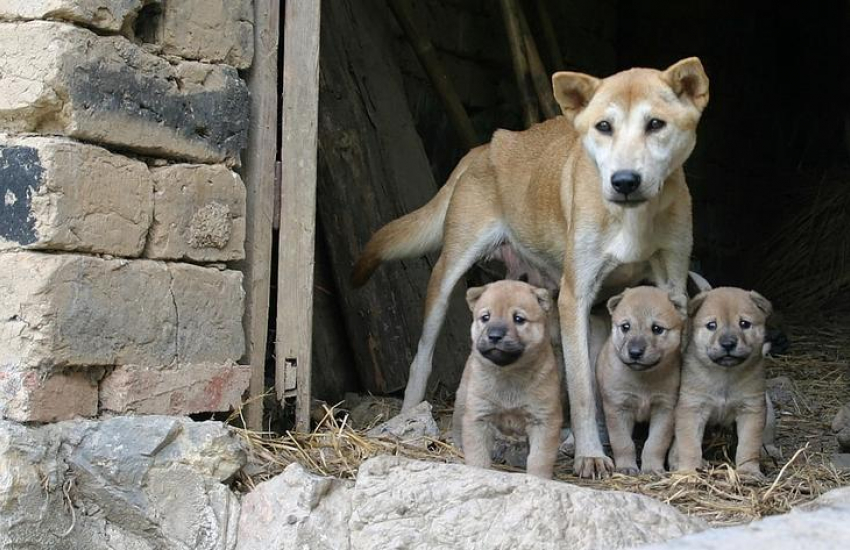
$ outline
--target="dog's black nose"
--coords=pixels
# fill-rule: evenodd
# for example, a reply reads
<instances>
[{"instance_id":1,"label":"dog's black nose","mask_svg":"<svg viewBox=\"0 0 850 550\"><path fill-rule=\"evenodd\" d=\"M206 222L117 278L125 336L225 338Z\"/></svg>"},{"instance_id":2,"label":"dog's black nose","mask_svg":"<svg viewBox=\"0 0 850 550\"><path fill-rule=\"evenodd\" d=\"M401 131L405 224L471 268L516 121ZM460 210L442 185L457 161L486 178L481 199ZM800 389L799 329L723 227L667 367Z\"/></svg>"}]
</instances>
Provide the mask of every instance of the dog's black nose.
<instances>
[{"instance_id":1,"label":"dog's black nose","mask_svg":"<svg viewBox=\"0 0 850 550\"><path fill-rule=\"evenodd\" d=\"M720 337L719 342L721 346L725 351L729 352L735 349L737 345L738 341L737 337L732 334L725 334Z\"/></svg>"},{"instance_id":2,"label":"dog's black nose","mask_svg":"<svg viewBox=\"0 0 850 550\"><path fill-rule=\"evenodd\" d=\"M628 351L629 357L633 360L638 360L643 357L646 347L644 343L640 342L631 342L628 346Z\"/></svg>"},{"instance_id":3,"label":"dog's black nose","mask_svg":"<svg viewBox=\"0 0 850 550\"><path fill-rule=\"evenodd\" d=\"M611 184L616 191L624 195L627 195L637 190L641 183L641 176L638 172L631 170L621 170L613 173L611 177Z\"/></svg>"},{"instance_id":4,"label":"dog's black nose","mask_svg":"<svg viewBox=\"0 0 850 550\"><path fill-rule=\"evenodd\" d=\"M491 343L496 343L503 339L507 332L507 326L500 324L488 326L487 336Z\"/></svg>"}]
</instances>

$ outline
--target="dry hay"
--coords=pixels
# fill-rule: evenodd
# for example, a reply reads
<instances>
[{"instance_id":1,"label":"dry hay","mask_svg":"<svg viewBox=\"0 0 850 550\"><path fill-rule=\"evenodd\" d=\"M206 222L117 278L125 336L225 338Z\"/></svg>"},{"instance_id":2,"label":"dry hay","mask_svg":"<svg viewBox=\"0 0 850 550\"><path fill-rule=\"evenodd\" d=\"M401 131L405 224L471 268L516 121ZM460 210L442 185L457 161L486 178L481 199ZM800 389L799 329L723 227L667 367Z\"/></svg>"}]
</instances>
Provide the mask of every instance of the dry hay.
<instances>
[{"instance_id":1,"label":"dry hay","mask_svg":"<svg viewBox=\"0 0 850 550\"><path fill-rule=\"evenodd\" d=\"M793 346L789 355L768 360L768 377L787 376L794 387L788 398L776 406L780 421L777 441L787 461L779 463L763 460L762 467L768 478L763 481L741 480L729 465L729 442L722 436L713 440L707 453L714 458L706 471L695 474L672 473L662 476L628 476L617 474L604 480L581 480L572 475L570 458L562 457L556 466L555 479L594 489L627 491L653 497L714 525L730 525L744 523L760 517L783 513L836 487L850 485L850 472L835 471L829 458L836 449L835 436L830 432L829 424L839 406L848 399L848 359L850 355L850 326L840 325L788 324ZM454 447L443 440L425 438L425 445L418 446L382 438L369 438L364 435L369 425L356 430L341 407L324 407L315 429L309 434L287 432L283 435L239 430L250 449L248 466L237 481L238 489L249 491L258 483L281 472L287 465L297 462L313 473L353 480L361 463L374 456L391 455L447 463L461 463L462 457ZM435 407L434 413L439 421L452 413L449 407ZM501 470L518 471L506 466L496 466Z\"/></svg>"}]
</instances>

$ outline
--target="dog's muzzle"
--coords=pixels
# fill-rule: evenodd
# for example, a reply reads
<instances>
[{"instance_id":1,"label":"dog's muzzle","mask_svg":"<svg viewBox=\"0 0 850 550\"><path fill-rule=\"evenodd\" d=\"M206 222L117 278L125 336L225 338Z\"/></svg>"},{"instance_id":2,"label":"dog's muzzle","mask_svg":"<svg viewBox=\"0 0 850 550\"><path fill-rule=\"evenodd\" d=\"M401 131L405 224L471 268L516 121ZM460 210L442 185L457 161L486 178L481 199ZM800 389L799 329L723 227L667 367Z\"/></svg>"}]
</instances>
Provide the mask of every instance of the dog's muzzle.
<instances>
[{"instance_id":1,"label":"dog's muzzle","mask_svg":"<svg viewBox=\"0 0 850 550\"><path fill-rule=\"evenodd\" d=\"M524 346L513 343L501 342L496 344L486 341L478 343L477 350L482 356L496 365L502 367L507 366L517 361L522 355L524 351Z\"/></svg>"},{"instance_id":2,"label":"dog's muzzle","mask_svg":"<svg viewBox=\"0 0 850 550\"><path fill-rule=\"evenodd\" d=\"M746 361L749 355L735 355L724 350L722 352L714 353L709 352L709 358L716 364L727 368L735 367Z\"/></svg>"}]
</instances>

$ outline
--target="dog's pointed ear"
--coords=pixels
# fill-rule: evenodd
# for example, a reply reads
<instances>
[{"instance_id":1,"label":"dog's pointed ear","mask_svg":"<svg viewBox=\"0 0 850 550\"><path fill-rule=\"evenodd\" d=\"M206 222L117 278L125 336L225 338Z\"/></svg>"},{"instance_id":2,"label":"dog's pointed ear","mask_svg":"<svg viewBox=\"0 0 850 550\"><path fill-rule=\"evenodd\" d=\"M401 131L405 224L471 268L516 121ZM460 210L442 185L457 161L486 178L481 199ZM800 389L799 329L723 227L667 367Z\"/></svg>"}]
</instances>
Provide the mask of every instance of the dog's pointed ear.
<instances>
[{"instance_id":1,"label":"dog's pointed ear","mask_svg":"<svg viewBox=\"0 0 850 550\"><path fill-rule=\"evenodd\" d=\"M770 301L756 291L750 291L749 294L751 299L758 309L762 311L767 319L773 312L773 307Z\"/></svg>"},{"instance_id":2,"label":"dog's pointed ear","mask_svg":"<svg viewBox=\"0 0 850 550\"><path fill-rule=\"evenodd\" d=\"M699 309L702 305L708 295L709 291L701 292L689 300L687 309L687 313L689 318L693 316Z\"/></svg>"},{"instance_id":3,"label":"dog's pointed ear","mask_svg":"<svg viewBox=\"0 0 850 550\"><path fill-rule=\"evenodd\" d=\"M688 314L688 298L684 293L680 292L676 292L670 291L668 295L670 301L674 306L676 310L680 315L682 319L686 319Z\"/></svg>"},{"instance_id":4,"label":"dog's pointed ear","mask_svg":"<svg viewBox=\"0 0 850 550\"><path fill-rule=\"evenodd\" d=\"M549 290L544 288L539 288L535 287L533 290L538 302L543 310L546 312L550 312L553 307L553 301L552 296Z\"/></svg>"},{"instance_id":5,"label":"dog's pointed ear","mask_svg":"<svg viewBox=\"0 0 850 550\"><path fill-rule=\"evenodd\" d=\"M625 292L610 297L607 303L607 307L609 314L613 315L616 308L624 297Z\"/></svg>"},{"instance_id":6,"label":"dog's pointed ear","mask_svg":"<svg viewBox=\"0 0 850 550\"><path fill-rule=\"evenodd\" d=\"M582 73L568 72L556 72L552 77L553 93L564 115L571 121L587 106L601 83L600 79Z\"/></svg>"},{"instance_id":7,"label":"dog's pointed ear","mask_svg":"<svg viewBox=\"0 0 850 550\"><path fill-rule=\"evenodd\" d=\"M663 78L671 87L677 96L689 99L701 112L709 102L709 80L700 61L697 57L690 57L675 63L663 72Z\"/></svg>"},{"instance_id":8,"label":"dog's pointed ear","mask_svg":"<svg viewBox=\"0 0 850 550\"><path fill-rule=\"evenodd\" d=\"M479 299L486 289L486 284L485 286L469 288L466 293L466 299L469 309L474 312L475 308L475 305Z\"/></svg>"}]
</instances>

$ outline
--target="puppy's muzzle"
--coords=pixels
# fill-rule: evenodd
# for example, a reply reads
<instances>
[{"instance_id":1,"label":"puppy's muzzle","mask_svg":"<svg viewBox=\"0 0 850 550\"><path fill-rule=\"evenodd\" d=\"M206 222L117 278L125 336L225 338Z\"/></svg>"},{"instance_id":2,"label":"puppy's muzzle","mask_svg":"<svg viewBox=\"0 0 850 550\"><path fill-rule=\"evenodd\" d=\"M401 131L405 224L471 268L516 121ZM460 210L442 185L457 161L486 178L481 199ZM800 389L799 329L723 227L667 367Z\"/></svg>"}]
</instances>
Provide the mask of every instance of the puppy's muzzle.
<instances>
[{"instance_id":1,"label":"puppy's muzzle","mask_svg":"<svg viewBox=\"0 0 850 550\"><path fill-rule=\"evenodd\" d=\"M477 349L481 355L493 363L499 366L506 366L512 364L521 357L524 351L524 347L522 343L518 341L505 338L507 334L507 326L502 323L492 323L487 329L480 339L477 345Z\"/></svg>"}]
</instances>

